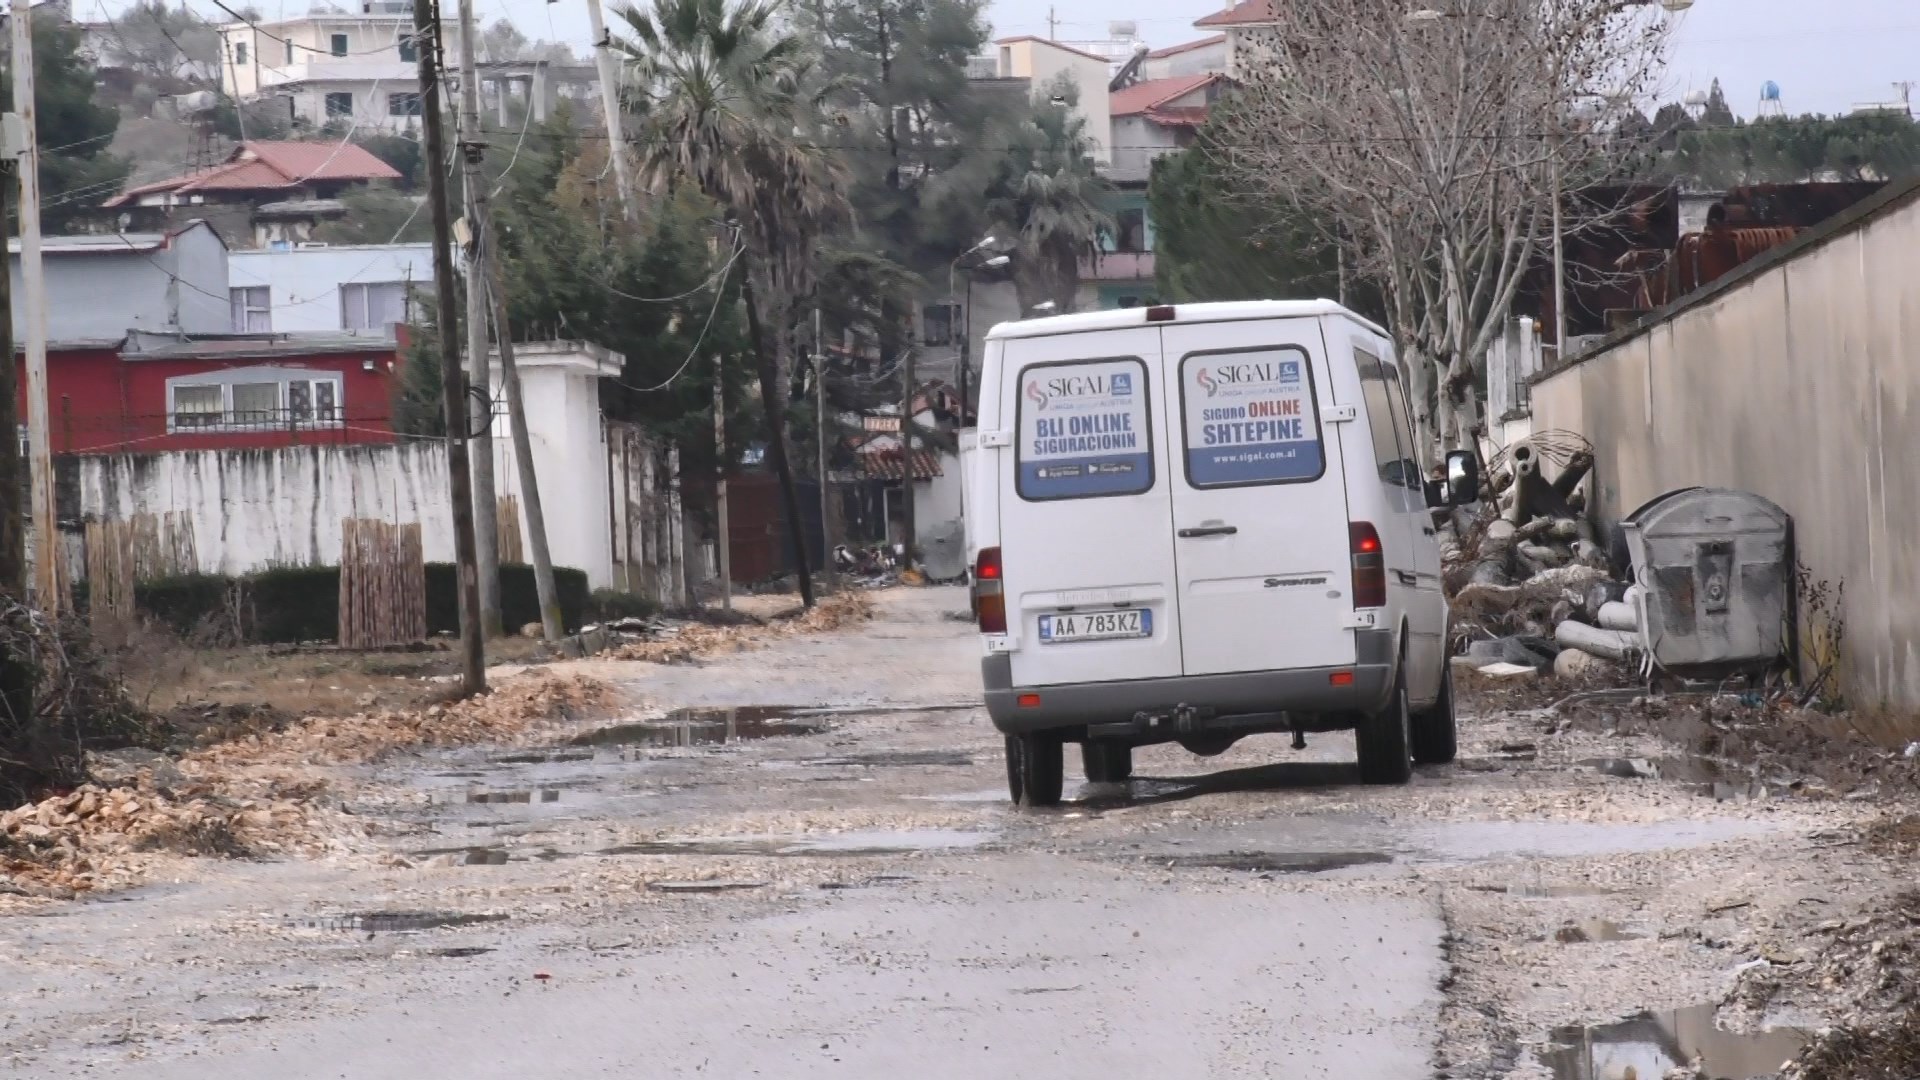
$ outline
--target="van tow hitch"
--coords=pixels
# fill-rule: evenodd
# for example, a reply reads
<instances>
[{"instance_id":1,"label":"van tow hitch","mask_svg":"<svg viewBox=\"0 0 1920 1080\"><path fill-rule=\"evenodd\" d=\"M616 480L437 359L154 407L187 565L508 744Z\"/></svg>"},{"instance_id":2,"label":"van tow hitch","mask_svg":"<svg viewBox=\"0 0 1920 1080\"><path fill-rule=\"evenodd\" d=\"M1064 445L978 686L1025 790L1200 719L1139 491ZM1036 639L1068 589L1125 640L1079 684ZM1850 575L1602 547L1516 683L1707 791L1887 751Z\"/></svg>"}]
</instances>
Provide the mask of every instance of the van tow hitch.
<instances>
[{"instance_id":1,"label":"van tow hitch","mask_svg":"<svg viewBox=\"0 0 1920 1080\"><path fill-rule=\"evenodd\" d=\"M1137 711L1128 723L1099 725L1089 725L1089 735L1097 737L1116 737L1126 735L1144 735L1171 730L1179 738L1201 733L1205 724L1217 715L1217 709L1180 704L1169 710L1150 711L1146 710Z\"/></svg>"}]
</instances>

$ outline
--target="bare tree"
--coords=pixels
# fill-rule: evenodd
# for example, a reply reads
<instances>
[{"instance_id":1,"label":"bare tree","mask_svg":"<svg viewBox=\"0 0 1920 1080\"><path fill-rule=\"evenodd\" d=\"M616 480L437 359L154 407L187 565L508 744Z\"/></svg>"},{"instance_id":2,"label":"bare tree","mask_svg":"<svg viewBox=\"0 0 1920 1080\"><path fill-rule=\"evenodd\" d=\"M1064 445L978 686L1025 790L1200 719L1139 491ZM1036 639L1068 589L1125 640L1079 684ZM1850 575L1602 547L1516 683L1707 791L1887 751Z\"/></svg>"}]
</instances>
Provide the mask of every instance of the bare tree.
<instances>
[{"instance_id":1,"label":"bare tree","mask_svg":"<svg viewBox=\"0 0 1920 1080\"><path fill-rule=\"evenodd\" d=\"M1611 167L1627 149L1615 135L1619 121L1652 92L1664 56L1668 28L1646 0L1430 0L1290 0L1272 5L1277 24L1255 32L1236 56L1239 90L1220 112L1222 163L1246 198L1294 202L1331 234L1354 270L1379 282L1390 326L1410 373L1422 443L1428 447L1466 445L1479 419L1473 381L1524 277L1550 242L1555 202L1589 216L1564 223L1561 233L1592 225L1593 202L1572 197L1612 175Z\"/></svg>"}]
</instances>

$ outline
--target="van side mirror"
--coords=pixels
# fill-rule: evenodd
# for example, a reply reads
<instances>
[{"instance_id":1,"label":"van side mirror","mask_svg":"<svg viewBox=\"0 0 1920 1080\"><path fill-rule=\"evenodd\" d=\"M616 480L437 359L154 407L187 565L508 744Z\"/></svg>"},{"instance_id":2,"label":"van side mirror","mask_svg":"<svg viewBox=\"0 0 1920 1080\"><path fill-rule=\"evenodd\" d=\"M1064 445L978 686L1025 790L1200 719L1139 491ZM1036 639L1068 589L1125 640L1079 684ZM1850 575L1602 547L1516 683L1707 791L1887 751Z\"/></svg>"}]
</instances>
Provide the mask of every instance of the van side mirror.
<instances>
[{"instance_id":1,"label":"van side mirror","mask_svg":"<svg viewBox=\"0 0 1920 1080\"><path fill-rule=\"evenodd\" d=\"M1446 460L1446 484L1449 504L1457 506L1470 504L1480 500L1480 475L1477 455L1471 451L1453 451L1448 454Z\"/></svg>"}]
</instances>

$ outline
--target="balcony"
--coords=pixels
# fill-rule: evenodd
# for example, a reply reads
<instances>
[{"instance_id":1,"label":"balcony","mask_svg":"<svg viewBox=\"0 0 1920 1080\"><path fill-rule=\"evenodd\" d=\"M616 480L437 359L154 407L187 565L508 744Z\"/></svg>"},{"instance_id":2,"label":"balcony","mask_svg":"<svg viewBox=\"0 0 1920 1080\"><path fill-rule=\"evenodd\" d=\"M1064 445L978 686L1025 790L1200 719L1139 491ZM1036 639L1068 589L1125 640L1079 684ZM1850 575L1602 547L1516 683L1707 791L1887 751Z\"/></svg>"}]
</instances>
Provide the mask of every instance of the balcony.
<instances>
[{"instance_id":1,"label":"balcony","mask_svg":"<svg viewBox=\"0 0 1920 1080\"><path fill-rule=\"evenodd\" d=\"M275 67L262 66L259 70L260 86L263 90L276 87L309 83L354 82L374 82L392 83L403 88L412 86L417 80L418 65L399 60L397 50L390 57L372 56L333 57L316 56L311 61Z\"/></svg>"},{"instance_id":2,"label":"balcony","mask_svg":"<svg viewBox=\"0 0 1920 1080\"><path fill-rule=\"evenodd\" d=\"M1083 257L1080 261L1079 273L1082 281L1088 283L1151 281L1155 279L1155 257L1153 252L1108 252L1095 257Z\"/></svg>"}]
</instances>

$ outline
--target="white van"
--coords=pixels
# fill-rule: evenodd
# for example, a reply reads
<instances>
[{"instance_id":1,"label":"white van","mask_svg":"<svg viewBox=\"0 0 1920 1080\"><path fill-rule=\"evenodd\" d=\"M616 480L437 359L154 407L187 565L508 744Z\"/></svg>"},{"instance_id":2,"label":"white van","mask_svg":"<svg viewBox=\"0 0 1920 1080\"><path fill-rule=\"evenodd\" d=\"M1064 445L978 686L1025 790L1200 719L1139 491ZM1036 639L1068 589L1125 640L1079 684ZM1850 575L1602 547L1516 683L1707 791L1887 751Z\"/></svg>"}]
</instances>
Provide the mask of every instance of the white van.
<instances>
[{"instance_id":1,"label":"white van","mask_svg":"<svg viewBox=\"0 0 1920 1080\"><path fill-rule=\"evenodd\" d=\"M987 708L1006 738L1010 792L1017 803L1048 806L1061 799L1064 742L1080 742L1089 781L1124 781L1136 746L1175 740L1197 755L1216 755L1250 733L1291 732L1300 748L1306 733L1356 729L1361 777L1370 783L1404 783L1413 764L1451 761L1456 741L1439 551L1430 506L1477 499L1478 471L1471 454L1450 455L1448 483L1426 483L1410 425L1405 381L1382 329L1330 301L1195 304L1108 311L1001 324L987 336L967 504Z\"/></svg>"}]
</instances>

